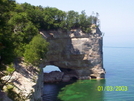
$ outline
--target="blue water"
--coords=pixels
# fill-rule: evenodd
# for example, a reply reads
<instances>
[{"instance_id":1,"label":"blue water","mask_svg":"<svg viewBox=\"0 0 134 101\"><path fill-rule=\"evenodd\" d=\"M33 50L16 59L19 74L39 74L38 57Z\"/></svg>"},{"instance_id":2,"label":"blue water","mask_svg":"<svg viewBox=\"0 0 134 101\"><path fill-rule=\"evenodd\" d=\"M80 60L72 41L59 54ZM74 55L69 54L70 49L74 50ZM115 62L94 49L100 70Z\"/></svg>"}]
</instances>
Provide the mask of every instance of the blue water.
<instances>
[{"instance_id":1,"label":"blue water","mask_svg":"<svg viewBox=\"0 0 134 101\"><path fill-rule=\"evenodd\" d=\"M53 84L55 85L52 85L56 88L52 88L52 87L49 83L47 86L45 84L44 87L44 93L48 92L45 89L49 85L51 92L51 93L46 93L48 94L46 96L52 95L52 92L55 93L53 97L55 99L51 99L52 96L48 98L46 97L44 96L44 101L134 101L134 48L132 47L104 47L103 49L104 63L104 67L106 71L105 80L98 81L96 80L85 80L81 81L73 82L70 84L64 84L61 86ZM106 91L98 91L97 87L99 86L103 86L104 87ZM118 88L121 87L121 85L126 91L119 90ZM114 88L110 91L107 90L109 90L108 88L109 86ZM123 87L127 87L127 89L126 89Z\"/></svg>"},{"instance_id":2,"label":"blue water","mask_svg":"<svg viewBox=\"0 0 134 101\"><path fill-rule=\"evenodd\" d=\"M108 47L104 47L103 52L104 50L104 68L105 68L107 73L106 74L106 81L105 86L126 86L128 87L128 91L105 91L104 94L105 101L112 101L114 99L117 101L134 101L134 48L128 47L110 47L112 48Z\"/></svg>"}]
</instances>

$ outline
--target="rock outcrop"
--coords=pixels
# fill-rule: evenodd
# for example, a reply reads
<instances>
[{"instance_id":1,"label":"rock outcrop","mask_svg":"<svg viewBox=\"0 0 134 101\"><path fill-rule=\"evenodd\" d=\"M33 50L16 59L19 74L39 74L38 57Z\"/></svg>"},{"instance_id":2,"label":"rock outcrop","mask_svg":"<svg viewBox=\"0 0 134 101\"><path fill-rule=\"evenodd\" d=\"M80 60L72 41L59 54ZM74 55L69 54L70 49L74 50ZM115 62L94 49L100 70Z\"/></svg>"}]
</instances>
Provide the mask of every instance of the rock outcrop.
<instances>
[{"instance_id":1,"label":"rock outcrop","mask_svg":"<svg viewBox=\"0 0 134 101\"><path fill-rule=\"evenodd\" d=\"M70 31L65 32L61 30L55 31L44 31L40 32L49 43L50 43L49 50L46 57L48 57L47 58L44 63L46 65L53 65L58 66L61 70L63 72L67 74L68 74L68 72L72 74L75 74L78 79L82 79L95 78L99 79L100 78L104 78L105 71L103 67L103 54L102 50L103 44L103 39L101 31L100 32L99 28L95 27L95 25L92 25L91 28L92 32L90 33L84 33L79 29L73 29Z\"/></svg>"},{"instance_id":2,"label":"rock outcrop","mask_svg":"<svg viewBox=\"0 0 134 101\"><path fill-rule=\"evenodd\" d=\"M0 101L30 101L32 94L34 91L34 86L36 85L38 77L39 72L39 68L31 65L29 65L23 62L23 60L15 62L15 70L12 75L3 76L1 79L2 80L8 83L3 87L3 90L4 92L0 92ZM7 93L4 93L5 91ZM12 94L13 92L13 96Z\"/></svg>"}]
</instances>

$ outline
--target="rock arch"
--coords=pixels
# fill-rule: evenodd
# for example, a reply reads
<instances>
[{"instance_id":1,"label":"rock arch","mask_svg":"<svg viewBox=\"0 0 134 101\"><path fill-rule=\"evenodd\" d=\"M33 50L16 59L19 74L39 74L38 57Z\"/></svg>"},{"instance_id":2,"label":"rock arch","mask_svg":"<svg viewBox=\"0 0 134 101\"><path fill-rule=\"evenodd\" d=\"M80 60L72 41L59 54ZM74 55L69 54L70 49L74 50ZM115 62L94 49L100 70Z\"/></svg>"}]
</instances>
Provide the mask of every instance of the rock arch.
<instances>
[{"instance_id":1,"label":"rock arch","mask_svg":"<svg viewBox=\"0 0 134 101\"><path fill-rule=\"evenodd\" d=\"M55 30L53 31L41 31L40 34L42 34L45 39L50 43L48 53L46 54L46 58L43 63L44 66L43 67L47 65L53 65L58 66L61 70L62 71L67 74L71 74L72 76L72 77L80 79L86 79L97 78L95 79L104 78L105 72L105 71L103 67L103 54L102 50L103 44L103 37L100 37L102 34L99 28L93 28L91 33L84 33L80 30L82 29L73 29L70 31ZM40 99L42 98L38 97L42 95L38 93L42 92L41 91L41 87L43 80L43 76L42 78L43 73L38 75L39 79L37 82L35 89L35 94L36 98L33 99ZM100 38L95 37L93 36L97 36ZM37 101L35 100L30 100L33 101Z\"/></svg>"},{"instance_id":2,"label":"rock arch","mask_svg":"<svg viewBox=\"0 0 134 101\"><path fill-rule=\"evenodd\" d=\"M76 75L77 78L81 79L82 75L85 79L87 78L93 74L97 78L103 78L102 74L105 74L105 70L103 68L103 54L102 50L103 44L103 37L100 37L102 34L98 27L91 29L93 31L90 33L84 33L80 30L82 29L73 29L69 31L65 31L67 32L61 30L53 31L44 31L40 32L49 43L50 43L49 50L46 56L47 57L45 61L44 60L44 64L48 65L54 65L58 66L61 70L62 71L66 73L70 70L73 72L72 74ZM53 37L50 36L53 35ZM96 36L98 37L95 37ZM88 77L85 77L86 76Z\"/></svg>"}]
</instances>

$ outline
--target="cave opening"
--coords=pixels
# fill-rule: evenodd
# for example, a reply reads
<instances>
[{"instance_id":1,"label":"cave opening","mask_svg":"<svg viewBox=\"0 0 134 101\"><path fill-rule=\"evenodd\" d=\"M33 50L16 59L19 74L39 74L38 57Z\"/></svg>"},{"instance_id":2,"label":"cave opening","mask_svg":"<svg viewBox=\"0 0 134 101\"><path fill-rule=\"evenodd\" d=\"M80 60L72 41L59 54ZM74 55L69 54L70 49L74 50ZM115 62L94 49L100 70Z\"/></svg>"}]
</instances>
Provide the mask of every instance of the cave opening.
<instances>
[{"instance_id":1,"label":"cave opening","mask_svg":"<svg viewBox=\"0 0 134 101\"><path fill-rule=\"evenodd\" d=\"M95 76L91 76L91 79L96 79L96 77Z\"/></svg>"},{"instance_id":2,"label":"cave opening","mask_svg":"<svg viewBox=\"0 0 134 101\"><path fill-rule=\"evenodd\" d=\"M78 78L76 77L72 77L71 80L78 80Z\"/></svg>"}]
</instances>

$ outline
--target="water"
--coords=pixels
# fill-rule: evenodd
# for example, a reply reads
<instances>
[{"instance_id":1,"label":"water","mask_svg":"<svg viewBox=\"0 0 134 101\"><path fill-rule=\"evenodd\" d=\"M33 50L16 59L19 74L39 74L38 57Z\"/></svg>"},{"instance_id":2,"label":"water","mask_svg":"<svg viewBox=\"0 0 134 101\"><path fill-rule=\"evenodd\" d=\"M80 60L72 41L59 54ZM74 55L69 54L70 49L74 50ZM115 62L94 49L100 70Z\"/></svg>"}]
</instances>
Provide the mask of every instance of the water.
<instances>
[{"instance_id":1,"label":"water","mask_svg":"<svg viewBox=\"0 0 134 101\"><path fill-rule=\"evenodd\" d=\"M57 84L49 85L51 84L44 85L44 94L46 94L44 97L44 101L134 101L134 48L128 47L105 47L103 48L104 58L104 67L106 71L106 76L105 80L80 80L76 82L72 82L69 84L63 83L65 84ZM103 86L103 90L102 92L102 88ZM105 87L105 92L104 90ZM46 89L47 87L47 91Z\"/></svg>"}]
</instances>

